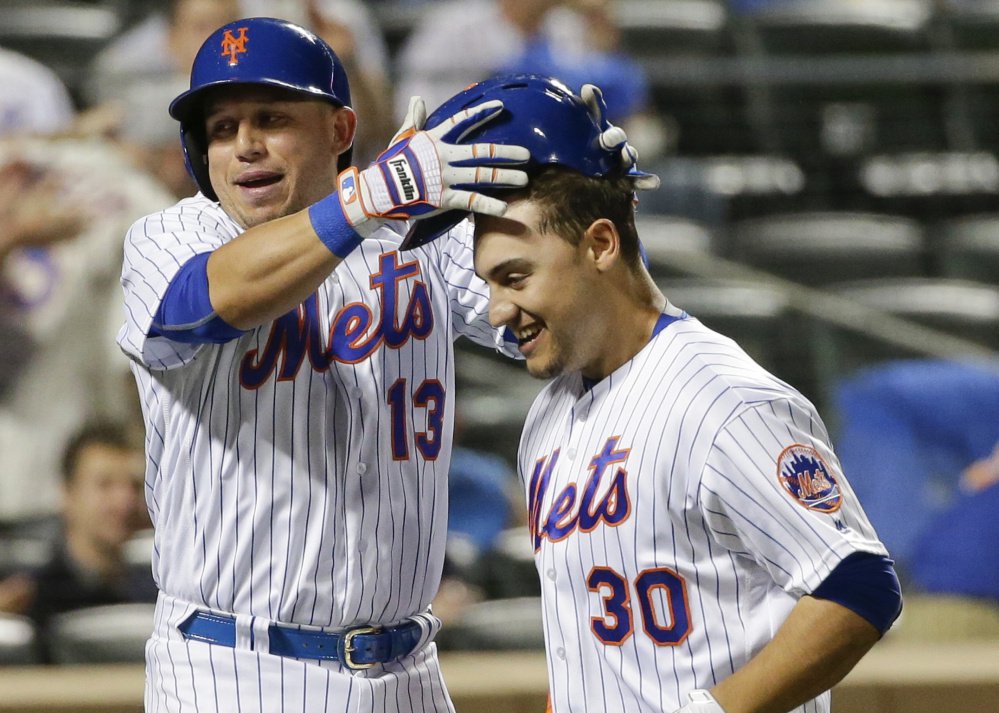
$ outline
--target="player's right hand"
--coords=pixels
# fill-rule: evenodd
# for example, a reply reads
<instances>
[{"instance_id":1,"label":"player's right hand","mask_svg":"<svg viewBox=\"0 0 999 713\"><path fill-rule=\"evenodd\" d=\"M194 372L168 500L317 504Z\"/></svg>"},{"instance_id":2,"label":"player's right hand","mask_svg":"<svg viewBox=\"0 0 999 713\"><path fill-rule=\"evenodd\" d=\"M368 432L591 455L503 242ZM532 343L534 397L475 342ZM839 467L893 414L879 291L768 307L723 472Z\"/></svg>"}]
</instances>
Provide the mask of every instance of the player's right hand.
<instances>
[{"instance_id":1,"label":"player's right hand","mask_svg":"<svg viewBox=\"0 0 999 713\"><path fill-rule=\"evenodd\" d=\"M389 147L366 169L359 171L353 167L345 170L338 177L339 196L346 217L358 233L367 235L384 220L405 220L426 218L447 210L455 209L499 216L505 212L506 203L478 192L485 189L526 186L528 179L526 172L509 166L526 163L531 155L526 148L492 143L458 144L465 135L497 116L503 109L501 101L489 101L459 112L432 129L422 130L427 115L424 103L419 97L412 97L405 121Z\"/></svg>"}]
</instances>

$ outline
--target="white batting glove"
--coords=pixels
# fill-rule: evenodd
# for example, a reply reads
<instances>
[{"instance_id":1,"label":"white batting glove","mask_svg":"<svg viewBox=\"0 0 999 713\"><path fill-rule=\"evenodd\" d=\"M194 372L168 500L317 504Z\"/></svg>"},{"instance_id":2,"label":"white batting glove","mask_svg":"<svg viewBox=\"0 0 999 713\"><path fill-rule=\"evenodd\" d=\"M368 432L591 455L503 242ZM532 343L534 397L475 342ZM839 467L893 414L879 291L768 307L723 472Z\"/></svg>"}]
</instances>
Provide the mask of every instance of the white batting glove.
<instances>
[{"instance_id":1,"label":"white batting glove","mask_svg":"<svg viewBox=\"0 0 999 713\"><path fill-rule=\"evenodd\" d=\"M586 105L591 116L595 122L602 130L600 137L601 148L608 151L619 148L623 165L626 170L630 170L638 163L638 150L628 142L626 133L624 129L610 123L605 117L606 106L601 91L595 84L584 84L580 91L580 96ZM659 177L654 175L635 176L634 183L636 189L653 190L659 187L660 183Z\"/></svg>"},{"instance_id":2,"label":"white batting glove","mask_svg":"<svg viewBox=\"0 0 999 713\"><path fill-rule=\"evenodd\" d=\"M500 216L506 211L506 202L476 192L488 188L520 187L527 184L527 174L522 170L500 167L527 162L531 154L526 148L488 143L462 145L456 144L467 134L502 112L502 102L495 99L461 111L430 130L422 130L427 114L424 102L418 97L412 97L405 121L389 147L363 172L351 167L340 173L338 180L339 195L346 218L360 235L367 236L385 220L407 220L424 218L452 209ZM443 138L450 134L448 143Z\"/></svg>"},{"instance_id":3,"label":"white batting glove","mask_svg":"<svg viewBox=\"0 0 999 713\"><path fill-rule=\"evenodd\" d=\"M674 713L726 713L714 698L707 690L694 690L689 692L688 697L690 702Z\"/></svg>"}]
</instances>

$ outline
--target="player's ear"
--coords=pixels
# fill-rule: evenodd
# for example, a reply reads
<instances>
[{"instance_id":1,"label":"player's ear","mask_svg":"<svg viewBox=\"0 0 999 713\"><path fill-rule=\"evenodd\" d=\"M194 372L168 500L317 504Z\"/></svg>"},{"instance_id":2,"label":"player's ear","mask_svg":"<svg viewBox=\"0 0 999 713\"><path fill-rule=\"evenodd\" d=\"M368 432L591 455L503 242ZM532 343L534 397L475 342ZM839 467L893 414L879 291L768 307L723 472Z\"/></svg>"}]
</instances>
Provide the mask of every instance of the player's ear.
<instances>
[{"instance_id":1,"label":"player's ear","mask_svg":"<svg viewBox=\"0 0 999 713\"><path fill-rule=\"evenodd\" d=\"M613 222L605 218L596 219L584 232L583 241L588 255L599 271L609 270L620 258L620 236Z\"/></svg>"},{"instance_id":2,"label":"player's ear","mask_svg":"<svg viewBox=\"0 0 999 713\"><path fill-rule=\"evenodd\" d=\"M357 120L355 112L349 107L338 107L334 111L332 122L334 136L333 137L333 149L338 156L348 150L354 141L356 130Z\"/></svg>"}]
</instances>

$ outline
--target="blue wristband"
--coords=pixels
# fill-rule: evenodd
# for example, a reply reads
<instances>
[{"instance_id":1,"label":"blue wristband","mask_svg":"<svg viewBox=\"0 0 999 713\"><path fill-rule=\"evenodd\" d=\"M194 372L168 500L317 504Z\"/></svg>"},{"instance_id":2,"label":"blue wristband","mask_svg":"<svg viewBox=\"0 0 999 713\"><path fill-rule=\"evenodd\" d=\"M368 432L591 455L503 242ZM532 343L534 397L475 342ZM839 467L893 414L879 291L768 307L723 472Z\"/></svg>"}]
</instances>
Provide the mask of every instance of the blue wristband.
<instances>
[{"instance_id":1,"label":"blue wristband","mask_svg":"<svg viewBox=\"0 0 999 713\"><path fill-rule=\"evenodd\" d=\"M311 223L316 233L325 246L337 257L344 258L363 241L363 237L359 235L347 219L342 209L338 193L333 193L310 206L308 210Z\"/></svg>"}]
</instances>

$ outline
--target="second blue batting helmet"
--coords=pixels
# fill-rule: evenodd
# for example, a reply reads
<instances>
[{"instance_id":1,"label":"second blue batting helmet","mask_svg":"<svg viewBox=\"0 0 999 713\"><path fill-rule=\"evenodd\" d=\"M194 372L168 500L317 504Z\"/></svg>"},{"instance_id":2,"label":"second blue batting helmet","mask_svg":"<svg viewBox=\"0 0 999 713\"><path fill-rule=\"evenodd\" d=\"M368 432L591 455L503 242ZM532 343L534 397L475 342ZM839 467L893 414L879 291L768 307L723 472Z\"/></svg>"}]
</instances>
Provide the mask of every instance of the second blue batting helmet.
<instances>
[{"instance_id":1,"label":"second blue batting helmet","mask_svg":"<svg viewBox=\"0 0 999 713\"><path fill-rule=\"evenodd\" d=\"M555 165L566 167L589 177L629 176L640 179L652 176L626 164L622 156L621 145L607 147L601 143L601 135L610 125L601 117L595 117L585 102L564 84L555 78L529 74L509 74L495 77L473 85L446 101L428 117L424 128L433 128L461 110L495 99L503 101L503 112L461 138L446 135L444 140L465 143L491 143L522 146L530 150L530 159L524 170L531 176L545 167ZM462 211L449 211L414 223L402 247L407 250L432 240L456 225L469 214Z\"/></svg>"},{"instance_id":2,"label":"second blue batting helmet","mask_svg":"<svg viewBox=\"0 0 999 713\"><path fill-rule=\"evenodd\" d=\"M192 65L190 88L174 99L169 108L169 114L180 122L180 133L188 169L204 194L214 200L218 199L209 181L203 107L206 93L215 87L237 85L263 85L276 87L311 96L338 106L350 106L350 93L347 75L340 60L327 43L306 29L284 20L257 17L242 19L222 26L206 39L199 50ZM350 166L351 154L349 150L339 157L339 168Z\"/></svg>"}]
</instances>

